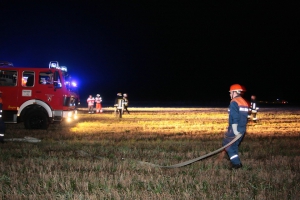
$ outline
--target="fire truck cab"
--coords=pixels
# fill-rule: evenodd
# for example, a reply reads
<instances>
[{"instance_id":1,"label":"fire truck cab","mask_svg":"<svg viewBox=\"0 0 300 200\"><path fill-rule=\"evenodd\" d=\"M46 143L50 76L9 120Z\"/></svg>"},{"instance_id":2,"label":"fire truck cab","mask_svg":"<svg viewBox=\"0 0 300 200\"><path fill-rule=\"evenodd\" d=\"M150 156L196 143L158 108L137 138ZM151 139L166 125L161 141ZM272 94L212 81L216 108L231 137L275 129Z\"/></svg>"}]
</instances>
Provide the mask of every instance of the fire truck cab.
<instances>
[{"instance_id":1,"label":"fire truck cab","mask_svg":"<svg viewBox=\"0 0 300 200\"><path fill-rule=\"evenodd\" d=\"M77 118L77 111L75 106L75 102L77 97L76 94L68 89L63 70L59 66L57 61L51 61L48 68L27 68L8 66L0 66L0 91L2 92L3 108L2 118L7 123L11 123L24 122L25 129L47 129L50 123L56 122L60 122L64 120L70 121Z\"/></svg>"}]
</instances>

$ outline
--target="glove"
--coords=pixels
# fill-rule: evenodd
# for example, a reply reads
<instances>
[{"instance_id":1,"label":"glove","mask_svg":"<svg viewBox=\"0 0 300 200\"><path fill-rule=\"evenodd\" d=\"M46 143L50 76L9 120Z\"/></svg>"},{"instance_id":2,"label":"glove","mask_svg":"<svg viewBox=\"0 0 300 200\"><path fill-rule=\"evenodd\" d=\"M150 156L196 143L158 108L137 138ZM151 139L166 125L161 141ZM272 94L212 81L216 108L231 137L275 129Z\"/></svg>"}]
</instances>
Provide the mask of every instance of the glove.
<instances>
[{"instance_id":1,"label":"glove","mask_svg":"<svg viewBox=\"0 0 300 200\"><path fill-rule=\"evenodd\" d=\"M237 129L238 124L232 124L232 128L235 135L236 135L240 134Z\"/></svg>"}]
</instances>

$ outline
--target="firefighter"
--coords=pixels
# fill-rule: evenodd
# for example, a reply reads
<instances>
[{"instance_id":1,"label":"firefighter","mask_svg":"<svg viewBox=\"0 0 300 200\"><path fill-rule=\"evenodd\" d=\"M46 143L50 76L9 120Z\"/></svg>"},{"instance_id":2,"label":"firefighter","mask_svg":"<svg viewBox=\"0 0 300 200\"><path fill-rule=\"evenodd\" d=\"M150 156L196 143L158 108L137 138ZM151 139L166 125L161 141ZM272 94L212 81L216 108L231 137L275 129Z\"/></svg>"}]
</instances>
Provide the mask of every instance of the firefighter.
<instances>
[{"instance_id":1,"label":"firefighter","mask_svg":"<svg viewBox=\"0 0 300 200\"><path fill-rule=\"evenodd\" d=\"M128 109L129 102L128 97L128 96L125 92L123 95L124 105L124 107L123 114L125 109L129 115L130 113Z\"/></svg>"},{"instance_id":2,"label":"firefighter","mask_svg":"<svg viewBox=\"0 0 300 200\"><path fill-rule=\"evenodd\" d=\"M256 117L259 107L257 107L256 97L257 96L253 95L251 97L249 113L248 118L251 118L252 116L252 121L255 122L257 121L257 115Z\"/></svg>"},{"instance_id":3,"label":"firefighter","mask_svg":"<svg viewBox=\"0 0 300 200\"><path fill-rule=\"evenodd\" d=\"M96 105L96 113L102 113L102 106L101 101L102 103L102 97L101 99L100 94L97 94L95 99Z\"/></svg>"},{"instance_id":4,"label":"firefighter","mask_svg":"<svg viewBox=\"0 0 300 200\"><path fill-rule=\"evenodd\" d=\"M91 96L93 95L89 95L88 100L87 98L88 108L88 113L94 113L94 105L95 101L94 97Z\"/></svg>"},{"instance_id":5,"label":"firefighter","mask_svg":"<svg viewBox=\"0 0 300 200\"><path fill-rule=\"evenodd\" d=\"M238 148L245 134L246 130L247 121L248 113L248 104L241 96L241 95L244 90L244 89L241 85L237 84L232 84L229 91L231 100L229 107L229 125L226 133L225 134L223 141L223 146L224 146L233 140L238 134L242 134L242 137L240 138L234 143L230 146L225 149L226 152L230 159L230 161L232 165L232 169L237 169L242 167L242 166L238 153Z\"/></svg>"},{"instance_id":6,"label":"firefighter","mask_svg":"<svg viewBox=\"0 0 300 200\"><path fill-rule=\"evenodd\" d=\"M5 126L4 122L2 118L2 106L3 106L2 102L3 104L2 99L2 91L0 91L0 142L3 143L4 141Z\"/></svg>"},{"instance_id":7,"label":"firefighter","mask_svg":"<svg viewBox=\"0 0 300 200\"><path fill-rule=\"evenodd\" d=\"M123 100L122 93L117 93L117 96L114 103L115 111L115 113L117 113L119 104L121 99L122 100Z\"/></svg>"}]
</instances>

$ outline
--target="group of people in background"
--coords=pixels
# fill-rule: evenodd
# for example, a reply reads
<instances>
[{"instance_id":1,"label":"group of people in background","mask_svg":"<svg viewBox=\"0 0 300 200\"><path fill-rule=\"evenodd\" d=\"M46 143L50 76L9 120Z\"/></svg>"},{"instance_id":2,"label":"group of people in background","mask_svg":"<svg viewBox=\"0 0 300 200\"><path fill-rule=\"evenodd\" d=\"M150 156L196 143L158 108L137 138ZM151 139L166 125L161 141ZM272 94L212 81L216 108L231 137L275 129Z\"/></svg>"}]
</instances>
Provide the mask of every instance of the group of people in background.
<instances>
[{"instance_id":1,"label":"group of people in background","mask_svg":"<svg viewBox=\"0 0 300 200\"><path fill-rule=\"evenodd\" d=\"M95 98L91 95L90 94L87 100L88 108L88 113L92 114L93 112L94 114L94 106L96 103L96 113L101 113L103 112L102 107L102 97L99 95L101 94L97 94ZM122 93L117 93L117 97L116 97L114 106L116 109L121 101L122 106L124 107L123 112L126 111L129 115L130 113L128 109L129 102L127 93L124 93L122 96Z\"/></svg>"},{"instance_id":2,"label":"group of people in background","mask_svg":"<svg viewBox=\"0 0 300 200\"><path fill-rule=\"evenodd\" d=\"M88 113L94 113L94 106L96 103L96 113L101 113L103 112L102 107L102 96L101 98L100 94L97 94L95 98L90 95L89 96L87 100L88 106Z\"/></svg>"},{"instance_id":3,"label":"group of people in background","mask_svg":"<svg viewBox=\"0 0 300 200\"><path fill-rule=\"evenodd\" d=\"M122 107L123 108L122 111L124 114L124 110L125 112L126 110L129 115L130 113L128 109L129 102L127 93L124 93L122 96L122 93L117 93L117 96L114 103L115 103L114 105L115 109L115 113L116 111L117 113L118 107Z\"/></svg>"}]
</instances>

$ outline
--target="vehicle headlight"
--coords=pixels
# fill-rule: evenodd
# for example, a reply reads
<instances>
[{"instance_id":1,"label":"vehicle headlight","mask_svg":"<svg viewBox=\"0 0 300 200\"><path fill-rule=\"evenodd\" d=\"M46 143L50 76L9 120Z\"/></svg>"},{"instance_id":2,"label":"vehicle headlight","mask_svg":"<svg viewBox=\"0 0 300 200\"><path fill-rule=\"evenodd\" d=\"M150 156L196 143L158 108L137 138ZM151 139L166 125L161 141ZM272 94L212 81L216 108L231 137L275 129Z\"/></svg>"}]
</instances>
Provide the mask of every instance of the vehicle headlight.
<instances>
[{"instance_id":1,"label":"vehicle headlight","mask_svg":"<svg viewBox=\"0 0 300 200\"><path fill-rule=\"evenodd\" d=\"M74 113L70 112L68 114L68 118L71 118L73 114Z\"/></svg>"}]
</instances>

